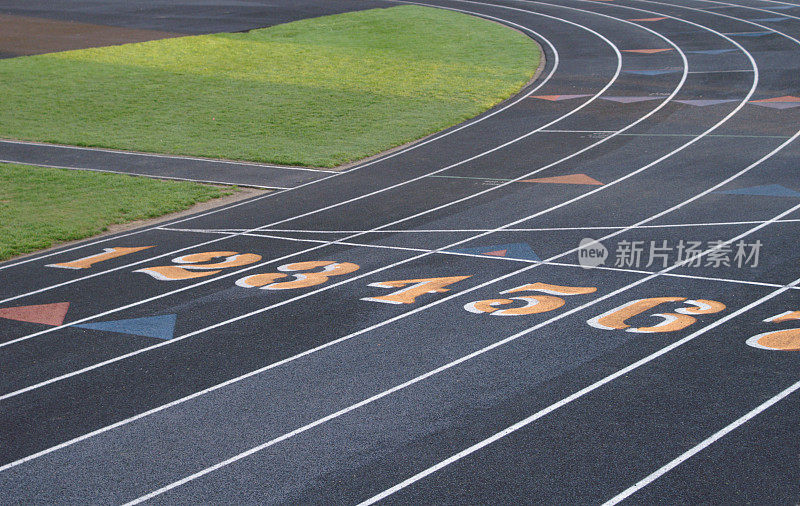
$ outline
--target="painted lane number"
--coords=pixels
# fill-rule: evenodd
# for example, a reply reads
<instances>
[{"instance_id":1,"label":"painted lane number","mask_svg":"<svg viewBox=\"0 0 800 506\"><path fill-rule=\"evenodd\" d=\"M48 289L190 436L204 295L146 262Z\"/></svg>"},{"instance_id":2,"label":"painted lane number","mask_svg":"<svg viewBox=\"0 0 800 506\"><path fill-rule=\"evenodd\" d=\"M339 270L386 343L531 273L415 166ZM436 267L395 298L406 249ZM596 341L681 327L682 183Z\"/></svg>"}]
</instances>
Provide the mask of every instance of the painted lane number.
<instances>
[{"instance_id":1,"label":"painted lane number","mask_svg":"<svg viewBox=\"0 0 800 506\"><path fill-rule=\"evenodd\" d=\"M307 261L283 265L276 269L282 272L250 275L235 281L237 286L248 288L258 288L268 290L284 290L310 287L326 283L330 277L343 275L357 271L360 267L355 263L328 261ZM274 281L292 276L295 278L291 281L277 282ZM294 273L301 271L308 271L321 268L321 272L306 272Z\"/></svg>"},{"instance_id":2,"label":"painted lane number","mask_svg":"<svg viewBox=\"0 0 800 506\"><path fill-rule=\"evenodd\" d=\"M413 304L417 298L423 295L431 293L441 293L449 291L447 287L472 276L454 276L452 277L425 278L379 282L369 284L370 287L385 288L402 288L387 295L363 298L360 300L393 304Z\"/></svg>"},{"instance_id":3,"label":"painted lane number","mask_svg":"<svg viewBox=\"0 0 800 506\"><path fill-rule=\"evenodd\" d=\"M133 271L147 274L161 281L177 281L210 276L218 273L224 269L244 266L257 262L263 258L259 255L248 253L242 254L230 251L216 251L191 254L175 258L172 262L180 265L173 265L150 267ZM216 259L222 260L212 261Z\"/></svg>"},{"instance_id":4,"label":"painted lane number","mask_svg":"<svg viewBox=\"0 0 800 506\"><path fill-rule=\"evenodd\" d=\"M800 329L792 329L773 331L762 333L754 336L746 340L746 344L756 348L773 351L800 351ZM778 323L795 320L800 320L800 311L788 311L766 319L763 322L772 323Z\"/></svg>"},{"instance_id":5,"label":"painted lane number","mask_svg":"<svg viewBox=\"0 0 800 506\"><path fill-rule=\"evenodd\" d=\"M725 305L719 302L701 299L689 300L685 297L659 297L657 298L638 299L621 305L609 311L587 321L590 326L605 330L622 330L635 333L659 333L679 331L697 322L693 315L704 315L717 313L725 309ZM663 319L656 324L644 327L632 327L626 323L630 318L644 313L662 304L681 301L689 307L676 308L674 312L656 313L651 316Z\"/></svg>"},{"instance_id":6,"label":"painted lane number","mask_svg":"<svg viewBox=\"0 0 800 506\"><path fill-rule=\"evenodd\" d=\"M500 292L502 294L507 294L532 291L539 291L550 295L536 295L518 296L509 298L493 299L471 302L463 307L468 311L474 313L488 313L494 316L521 316L542 313L552 311L561 307L565 304L565 300L558 296L567 296L593 293L598 289L594 287L572 287L555 285L537 282L537 283L528 284ZM514 308L500 309L496 306L512 304L515 300L525 302L524 306Z\"/></svg>"},{"instance_id":7,"label":"painted lane number","mask_svg":"<svg viewBox=\"0 0 800 506\"><path fill-rule=\"evenodd\" d=\"M61 263L49 264L46 267L51 267L69 269L86 269L91 267L97 263L127 255L136 252L153 247L154 246L145 246L143 247L120 247L104 248L104 252L97 254L88 256L74 261Z\"/></svg>"}]
</instances>

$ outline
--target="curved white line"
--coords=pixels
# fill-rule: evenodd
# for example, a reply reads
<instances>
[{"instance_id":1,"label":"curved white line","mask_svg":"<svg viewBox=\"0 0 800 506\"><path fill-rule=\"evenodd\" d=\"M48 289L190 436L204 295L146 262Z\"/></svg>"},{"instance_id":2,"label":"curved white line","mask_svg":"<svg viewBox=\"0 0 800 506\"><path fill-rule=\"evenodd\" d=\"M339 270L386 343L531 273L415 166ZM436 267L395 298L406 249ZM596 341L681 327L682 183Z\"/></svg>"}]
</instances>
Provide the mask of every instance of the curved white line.
<instances>
[{"instance_id":1,"label":"curved white line","mask_svg":"<svg viewBox=\"0 0 800 506\"><path fill-rule=\"evenodd\" d=\"M326 243L256 264L240 270L217 276L212 279L196 283L142 300L138 301L56 327L47 329L11 340L0 344L1 348L64 328L146 303L187 290L193 289L214 281L238 275L244 272L326 247L339 242L335 240ZM621 68L621 53L610 41L597 32L565 20L545 15L541 15L568 24L572 24L589 32L603 40L613 48L618 58L616 72L609 82L589 100L556 119L538 128L489 150L438 170L372 193L348 200L330 207L333 207L393 188L426 178L430 175L450 169L504 148L540 131L574 114L594 101L614 83L620 74ZM543 170L548 167L544 167L509 182L436 207L374 228L370 231L353 234L341 240L348 240L372 232L379 231L386 227L392 226L467 200L474 198L488 192L495 190L531 175L539 170ZM151 261L154 259L173 254L173 252L144 260L72 280L24 294L19 295L2 300L1 303L69 284L78 281L101 275L116 270ZM243 235L264 229L272 224L225 236L184 248L182 250L194 248L230 238ZM513 24L538 36L539 34L527 28L503 19L507 23ZM539 85L536 89L544 85L553 74L552 71L547 79ZM593 144L598 145L610 139L610 137ZM288 221L300 217L297 216L283 221ZM174 342L180 338L176 338L167 342ZM557 55L555 48L551 47L552 51ZM657 110L653 110L650 114L652 114ZM484 15L484 17L493 17Z\"/></svg>"},{"instance_id":2,"label":"curved white line","mask_svg":"<svg viewBox=\"0 0 800 506\"><path fill-rule=\"evenodd\" d=\"M554 53L554 64L551 70L545 78L533 88L502 106L490 112L434 135L427 139L404 148L342 171L338 171L329 176L271 193L188 217L164 223L159 225L82 244L69 248L35 256L11 263L0 262L0 270L6 269L41 259L91 246L157 229L160 226L169 226L189 221L276 196L359 170L392 158L439 140L490 118L506 110L529 97L548 82L557 69L559 58L557 50L546 38L531 30L524 29L537 37L536 41L543 41ZM170 255L188 248L183 248L166 254ZM497 21L504 23L505 21L498 18ZM327 209L322 207L318 212Z\"/></svg>"},{"instance_id":3,"label":"curved white line","mask_svg":"<svg viewBox=\"0 0 800 506\"><path fill-rule=\"evenodd\" d=\"M362 503L364 505L371 504L385 498L425 477L523 427L582 396L661 356L730 319L751 309L761 303L799 284L800 278L792 283L760 299L696 332L621 370L587 387L492 436L409 478ZM752 165L747 167L744 172L759 164L785 147L800 135L799 130L795 135ZM614 504L625 498L641 488L635 485L612 500L607 504ZM769 221L773 222L797 210L800 206L796 206ZM727 242L728 244L766 225L756 227L734 239ZM657 273L639 281L643 282L662 274ZM791 38L779 31L769 28L769 30ZM638 0L650 3L662 3L649 0ZM686 7L666 4L675 7L691 9ZM709 13L737 19L730 16L713 13ZM524 333L540 327L538 325ZM650 12L640 9L632 8L639 11ZM617 6L624 8L631 8L626 6ZM732 177L738 177L742 172ZM652 12L657 15L663 14ZM720 184L725 184L727 180Z\"/></svg>"},{"instance_id":4,"label":"curved white line","mask_svg":"<svg viewBox=\"0 0 800 506\"><path fill-rule=\"evenodd\" d=\"M729 320L799 284L800 278L735 312L728 315L699 330L616 372L603 378L493 435L410 477L359 504L359 506L366 506L380 501L461 459L523 428L537 420L611 382L650 362ZM629 289L630 285L598 299L487 347L393 388L360 403L358 407L374 401L419 382L435 374L531 332L555 320L578 311L595 303ZM755 227L726 242L731 243L768 225L764 224ZM661 271L639 281L633 284L638 285L657 277L665 271ZM206 473L208 468L184 479L188 482ZM800 204L777 216L783 217L800 209ZM356 409L354 405L335 413L336 417ZM664 270L666 271L679 267L688 260L681 263ZM298 433L312 428L309 423L308 428L298 429ZM151 493L158 495L163 492L156 491ZM160 490L170 487L175 488L170 484ZM228 460L239 460L237 456ZM272 441L261 446L274 444ZM706 250L703 255L712 251Z\"/></svg>"},{"instance_id":5,"label":"curved white line","mask_svg":"<svg viewBox=\"0 0 800 506\"><path fill-rule=\"evenodd\" d=\"M110 428L116 427L123 424L134 420L130 418L128 421L124 421L120 422L119 423L109 427L108 429L100 429L100 431L110 430ZM752 231L767 225L769 223L771 223L771 220L770 222L766 222L761 225L760 225L749 231L746 233L751 233ZM233 384L232 383L241 379L242 378L238 378L225 383L224 385L225 385ZM762 158L762 159L758 161L753 165L747 169L745 170L748 170L754 166L760 163L766 158ZM643 282L653 278L654 277L660 274L660 272L641 281ZM73 444L73 443L86 438L82 437L67 443L69 444ZM164 407L157 408L147 413L148 414L155 412L157 410L165 409L165 405ZM199 392L197 393L192 395L191 398L193 398L202 394L203 393ZM261 371L255 371L253 372L252 372L247 375L249 377ZM213 389L221 388L223 385L217 385L219 386L211 387ZM505 277L516 274L517 273L521 271L517 271L516 273L512 273L506 276L503 277ZM283 437L279 438L281 440L285 439L292 436L289 436ZM451 298L462 294L455 294L452 296L447 298ZM331 417L325 417L327 418L322 420L324 421L330 419L333 415L330 416ZM463 361L472 357L465 357L467 358L462 358L461 361ZM58 447L54 447L53 452L54 450L64 446L60 446ZM626 287L622 289L620 289L620 291L626 289L631 287ZM766 156L768 157L775 153L774 152ZM99 431L97 431L92 435L99 433ZM499 346L499 344L492 346L494 347ZM429 373L429 375L431 375L436 372L431 372L433 373ZM142 414L141 416L147 416L146 415L146 414ZM363 405L363 403L359 403L359 405ZM133 419L140 417L139 415ZM736 240L736 238L731 240L731 241ZM49 453L49 451L45 450L44 451ZM254 451L249 452L254 454ZM170 404L173 405L177 404L177 402L174 404ZM184 399L188 401L188 398ZM335 414L334 415L339 416L340 415ZM319 421L320 424L323 421ZM314 425L317 425L316 421ZM0 469L1 470L2 470L6 467ZM444 367L450 367L448 366L450 365L446 366ZM179 402L183 402L182 400ZM89 436L87 435L87 437L91 437ZM33 456L30 458L34 458ZM292 434L293 436L293 433L289 433ZM700 197L695 197L698 198ZM422 309L424 308L419 308ZM484 350L487 351L489 350ZM306 430L308 429L303 429ZM20 463L22 462L21 460Z\"/></svg>"},{"instance_id":6,"label":"curved white line","mask_svg":"<svg viewBox=\"0 0 800 506\"><path fill-rule=\"evenodd\" d=\"M298 358L318 351L324 347L317 347L301 354L270 365L265 368L253 371L247 374L213 386L167 404L152 409L111 425L107 426L23 458L0 467L1 472L44 455L103 433L114 428L124 425L171 407L211 392L250 377ZM537 34L550 45L551 49L557 54L554 46L546 39ZM344 338L331 342L326 347L343 341ZM373 327L358 332L362 333L371 330ZM618 72L621 67L621 61L618 65ZM499 277L490 282L499 281ZM379 325L390 323L388 321ZM346 336L348 339L353 336ZM429 306L424 306L423 309Z\"/></svg>"},{"instance_id":7,"label":"curved white line","mask_svg":"<svg viewBox=\"0 0 800 506\"><path fill-rule=\"evenodd\" d=\"M136 350L127 354L116 357L73 372L62 375L24 388L4 395L0 396L0 401L26 392L34 389L39 388L70 377L116 362L147 351L167 345L206 331L237 321L273 308L281 306L300 299L338 286L366 276L395 266L407 262L432 254L433 253L424 253L415 257L390 265L372 271L349 279L341 282L332 284L325 287L297 297L292 298L256 311L213 325L172 339L172 340L163 342L153 346ZM738 108L733 111L716 125L702 134L700 135L704 135L716 128L721 124L734 115L738 110L741 107L745 104L747 99L744 100ZM698 139L694 139L682 147L677 149L670 154L666 155L655 162L645 167L646 168L653 165L677 152L681 151L685 147L694 143ZM636 24L618 19L611 16L600 14L601 16L612 19L619 20L637 27L638 28L642 28ZM474 239L474 237L439 249L442 250L447 249L466 241ZM56 330L60 327L56 327L30 336L26 336L26 338L33 337L52 330ZM481 4L483 3L470 0L455 0L460 2L469 3ZM629 228L621 230L608 236L609 237L622 233L631 229ZM575 250L572 250L547 260L551 260L571 253ZM518 10L524 12L531 12L526 10L503 6L501 7L513 10ZM535 267L540 264L536 264L522 269L516 272L518 273L531 268ZM326 347L335 343L341 342L344 338L343 338L322 346ZM505 226L510 226L530 218L528 217L522 219ZM754 73L754 87L757 82L757 70ZM292 360L293 360L308 353L303 353L290 358ZM350 338L361 333L362 331L344 337ZM684 67L684 74L682 82L685 80L686 73L688 69ZM672 42L659 34L659 36L666 40L674 46ZM380 325L388 323L394 320L388 320L378 325ZM616 75L619 75L620 65L618 66ZM489 234L491 232L488 232L475 237L478 237ZM578 108L567 114L570 115L578 110ZM415 313L417 311L413 311L405 314L408 315ZM755 70L755 63L750 56L750 58L753 64ZM581 9L569 8L573 10L581 11ZM521 176L521 178L529 177L529 175ZM323 347L319 347L312 350L315 351ZM673 95L677 93L679 88L677 88ZM70 325L81 322L80 321L71 323ZM612 83L609 83L606 88L610 87ZM637 121L642 121L642 120L648 116L646 116ZM608 139L604 139L597 144L601 143ZM649 220L654 219L658 216L647 219ZM679 205L679 206L689 202L688 201ZM582 107L589 103L587 101ZM627 177L620 178L620 180L627 178ZM496 230L502 230L502 227ZM283 360L279 363L285 363ZM725 35L718 34L722 37ZM272 365L273 366L277 365L278 363ZM650 113L653 114L655 110ZM375 327L373 325L370 329ZM754 90L753 87L751 94ZM640 171L645 169L641 168ZM482 5L488 5L487 3ZM222 277L220 276L214 279ZM466 293L465 291L460 293ZM441 300L447 300L446 298ZM431 306L425 306L426 308ZM701 28L706 28L701 26ZM709 31L714 31L709 29ZM735 44L735 42L731 41Z\"/></svg>"},{"instance_id":8,"label":"curved white line","mask_svg":"<svg viewBox=\"0 0 800 506\"><path fill-rule=\"evenodd\" d=\"M229 459L229 460L206 469L200 473L189 477L185 478L179 482L176 482L169 486L147 495L148 496L143 496L129 504L135 504L137 503L155 496L167 490L175 487L188 481L194 477L198 477L198 476L203 474L207 474L207 472L212 472L208 470L212 470L217 469L222 466L233 461ZM273 444L281 440L287 439L293 435L302 431L308 430L309 426L304 427L298 430L280 437L280 438L270 441L267 445ZM234 460L240 460L238 459L256 452L266 446L262 446L249 450L243 454L241 454L238 456L234 457ZM338 412L323 419L319 420L311 426L315 426L334 417L339 416L344 413ZM358 404L355 407L347 408L347 412L367 402L372 402L369 398L368 400ZM746 235L757 229L762 227L767 225L764 223L747 232ZM647 280L647 279L651 279L659 274L655 274L649 278L641 281L643 282ZM631 287L627 287L619 290L621 291ZM456 294L450 297L451 298L461 294ZM755 163L759 164L761 160L760 161ZM735 238L730 241L736 240ZM671 269L665 269L666 271ZM677 266L671 267L676 268ZM770 156L772 155L767 155ZM516 273L511 273L514 274Z\"/></svg>"}]
</instances>

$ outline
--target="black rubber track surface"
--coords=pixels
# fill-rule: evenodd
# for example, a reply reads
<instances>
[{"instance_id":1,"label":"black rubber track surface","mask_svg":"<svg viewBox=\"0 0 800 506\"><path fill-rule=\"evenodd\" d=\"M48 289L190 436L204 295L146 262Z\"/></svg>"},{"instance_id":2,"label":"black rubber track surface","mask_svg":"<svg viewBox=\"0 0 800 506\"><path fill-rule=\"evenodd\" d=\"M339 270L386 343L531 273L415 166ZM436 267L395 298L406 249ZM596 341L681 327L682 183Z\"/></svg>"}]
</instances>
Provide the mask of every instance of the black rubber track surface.
<instances>
[{"instance_id":1,"label":"black rubber track surface","mask_svg":"<svg viewBox=\"0 0 800 506\"><path fill-rule=\"evenodd\" d=\"M541 43L548 60L540 78L515 98L486 114L396 153L222 209L0 265L0 495L2 502L321 503L594 503L624 500L645 503L788 503L799 498L798 352L766 348L798 346L798 336L749 338L798 327L800 184L797 177L800 112L800 6L778 1L730 0L498 1L426 0L420 4L465 11L520 29ZM193 33L236 28L204 18L165 26L155 13L181 9L168 2L141 12L118 5L82 2L79 21L113 24L107 11L119 8L124 25ZM257 2L214 2L208 9L228 10L261 25L353 7L347 2L302 3L309 9L247 17ZM604 266L583 269L577 248L587 238L600 240L609 253ZM64 19L73 14L26 2L25 13L5 6L2 12ZM73 262L115 248L145 248L104 260Z\"/></svg>"}]
</instances>

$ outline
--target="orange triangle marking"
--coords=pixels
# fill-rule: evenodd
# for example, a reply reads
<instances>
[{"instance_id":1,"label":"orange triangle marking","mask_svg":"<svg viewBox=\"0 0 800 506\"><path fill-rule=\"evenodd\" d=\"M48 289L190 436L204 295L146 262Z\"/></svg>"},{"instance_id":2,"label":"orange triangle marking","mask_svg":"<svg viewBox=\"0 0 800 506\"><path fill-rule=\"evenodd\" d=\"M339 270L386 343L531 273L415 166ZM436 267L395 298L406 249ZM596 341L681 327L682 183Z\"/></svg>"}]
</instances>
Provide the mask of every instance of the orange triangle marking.
<instances>
[{"instance_id":1,"label":"orange triangle marking","mask_svg":"<svg viewBox=\"0 0 800 506\"><path fill-rule=\"evenodd\" d=\"M572 174L569 175L522 180L521 182L551 183L564 184L573 184L596 185L602 185L605 184L585 174Z\"/></svg>"},{"instance_id":2,"label":"orange triangle marking","mask_svg":"<svg viewBox=\"0 0 800 506\"><path fill-rule=\"evenodd\" d=\"M800 102L800 97L790 96L784 96L780 97L759 100L751 101L756 103L761 102Z\"/></svg>"},{"instance_id":3,"label":"orange triangle marking","mask_svg":"<svg viewBox=\"0 0 800 506\"><path fill-rule=\"evenodd\" d=\"M558 99L562 96L560 95L538 95L540 96L536 96L532 97L535 98L552 101L558 101Z\"/></svg>"},{"instance_id":4,"label":"orange triangle marking","mask_svg":"<svg viewBox=\"0 0 800 506\"><path fill-rule=\"evenodd\" d=\"M647 22L655 21L659 21L667 19L666 17L654 17L652 18L648 18L630 19L627 21Z\"/></svg>"},{"instance_id":5,"label":"orange triangle marking","mask_svg":"<svg viewBox=\"0 0 800 506\"><path fill-rule=\"evenodd\" d=\"M506 256L508 249L503 249L505 250L501 250L490 252L486 252L482 254L486 255L504 257Z\"/></svg>"},{"instance_id":6,"label":"orange triangle marking","mask_svg":"<svg viewBox=\"0 0 800 506\"><path fill-rule=\"evenodd\" d=\"M47 325L58 326L62 325L70 304L69 302L13 307L0 309L0 318L33 323L38 323Z\"/></svg>"},{"instance_id":7,"label":"orange triangle marking","mask_svg":"<svg viewBox=\"0 0 800 506\"><path fill-rule=\"evenodd\" d=\"M651 54L668 51L672 51L674 49L670 48L662 48L660 49L639 49L621 50L624 52L638 53L647 54Z\"/></svg>"}]
</instances>

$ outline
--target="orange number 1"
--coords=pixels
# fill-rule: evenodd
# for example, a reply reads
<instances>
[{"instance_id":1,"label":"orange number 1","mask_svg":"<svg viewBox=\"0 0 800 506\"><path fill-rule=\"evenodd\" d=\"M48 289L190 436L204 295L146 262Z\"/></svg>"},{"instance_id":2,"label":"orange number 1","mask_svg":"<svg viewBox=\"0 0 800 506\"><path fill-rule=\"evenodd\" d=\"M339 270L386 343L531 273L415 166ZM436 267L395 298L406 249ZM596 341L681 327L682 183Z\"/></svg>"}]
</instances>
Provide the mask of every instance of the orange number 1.
<instances>
[{"instance_id":1,"label":"orange number 1","mask_svg":"<svg viewBox=\"0 0 800 506\"><path fill-rule=\"evenodd\" d=\"M130 254L139 251L153 247L154 246L145 246L143 247L120 247L104 248L104 252L79 259L74 261L62 263L50 264L46 267L52 267L70 269L86 269L97 263Z\"/></svg>"}]
</instances>

